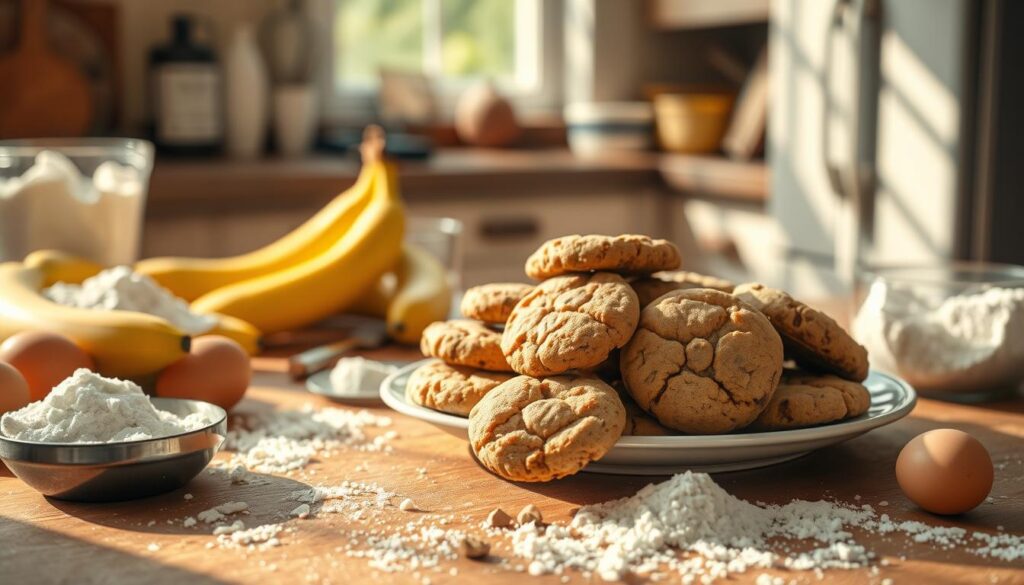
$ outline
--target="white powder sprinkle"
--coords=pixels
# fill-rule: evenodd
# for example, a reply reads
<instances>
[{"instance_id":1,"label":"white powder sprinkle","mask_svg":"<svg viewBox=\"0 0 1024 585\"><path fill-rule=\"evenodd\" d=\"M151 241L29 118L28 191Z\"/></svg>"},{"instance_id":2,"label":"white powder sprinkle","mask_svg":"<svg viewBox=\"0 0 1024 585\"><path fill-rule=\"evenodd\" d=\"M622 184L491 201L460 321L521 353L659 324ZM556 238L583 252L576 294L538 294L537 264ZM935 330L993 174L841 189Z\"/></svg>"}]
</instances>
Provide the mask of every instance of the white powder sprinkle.
<instances>
[{"instance_id":1,"label":"white powder sprinkle","mask_svg":"<svg viewBox=\"0 0 1024 585\"><path fill-rule=\"evenodd\" d=\"M136 273L126 266L117 266L103 271L77 285L59 282L41 291L43 295L57 304L88 309L136 311L156 316L166 320L186 334L199 335L208 332L216 323L216 317L197 314L191 311L187 303L157 283L149 276Z\"/></svg>"},{"instance_id":2,"label":"white powder sprinkle","mask_svg":"<svg viewBox=\"0 0 1024 585\"><path fill-rule=\"evenodd\" d=\"M857 542L849 529L855 527L878 534L899 532L919 543L929 543L944 548L967 546L969 540L982 545L969 550L976 555L1009 560L1024 558L1024 537L976 532L969 536L963 528L933 526L913 521L893 522L886 513L878 516L869 505L851 507L824 501L812 502L797 500L782 506L756 506L728 494L707 475L687 472L660 484L646 486L632 497L581 508L569 524L553 524L545 528L527 523L510 532L491 529L491 534L508 534L515 554L529 562L528 573L561 573L568 569L592 572L609 581L624 579L627 574L657 575L662 569L678 573L685 584L699 578L703 584L753 569L785 568L791 570L853 569L869 566L875 555ZM799 541L813 548L793 553L787 545L779 552L778 541Z\"/></svg>"},{"instance_id":3,"label":"white powder sprinkle","mask_svg":"<svg viewBox=\"0 0 1024 585\"><path fill-rule=\"evenodd\" d=\"M366 433L367 428L388 427L391 423L391 418L378 416L364 410L356 412L337 408L314 409L310 404L299 410L289 411L267 411L240 415L242 424L228 432L225 450L236 452L229 465L240 466L240 473L251 471L262 473L282 473L302 469L315 457L344 447L368 452L384 452L391 449L381 435L371 440ZM248 483L247 478L240 476L238 481ZM236 480L232 471L232 482Z\"/></svg>"},{"instance_id":4,"label":"white powder sprinkle","mask_svg":"<svg viewBox=\"0 0 1024 585\"><path fill-rule=\"evenodd\" d=\"M198 513L197 517L199 521L209 524L215 523L224 520L226 516L240 512L248 509L248 504L245 502L228 502Z\"/></svg>"},{"instance_id":5,"label":"white powder sprinkle","mask_svg":"<svg viewBox=\"0 0 1024 585\"><path fill-rule=\"evenodd\" d=\"M211 423L204 414L197 413L181 418L171 413L156 409L142 389L134 382L104 377L86 369L79 369L53 389L43 400L31 403L19 410L4 414L0 421L0 430L5 436L18 440L58 443L109 443L142 440L169 436L198 429Z\"/></svg>"}]
</instances>

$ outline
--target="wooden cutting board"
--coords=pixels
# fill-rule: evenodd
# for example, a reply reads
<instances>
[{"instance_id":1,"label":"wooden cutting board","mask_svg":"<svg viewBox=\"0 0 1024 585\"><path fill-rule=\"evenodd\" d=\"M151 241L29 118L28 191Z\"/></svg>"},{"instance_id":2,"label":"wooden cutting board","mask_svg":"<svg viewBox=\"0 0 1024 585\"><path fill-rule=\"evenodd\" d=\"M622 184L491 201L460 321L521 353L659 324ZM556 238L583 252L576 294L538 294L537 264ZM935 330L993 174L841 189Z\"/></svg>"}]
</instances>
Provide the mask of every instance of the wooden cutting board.
<instances>
[{"instance_id":1,"label":"wooden cutting board","mask_svg":"<svg viewBox=\"0 0 1024 585\"><path fill-rule=\"evenodd\" d=\"M20 39L17 47L12 54L0 57L0 79L5 89L0 94L0 138L23 138L81 136L89 130L92 118L92 98L87 80L72 62L60 56L49 47L46 37L47 0L22 0L20 7L21 16Z\"/></svg>"}]
</instances>

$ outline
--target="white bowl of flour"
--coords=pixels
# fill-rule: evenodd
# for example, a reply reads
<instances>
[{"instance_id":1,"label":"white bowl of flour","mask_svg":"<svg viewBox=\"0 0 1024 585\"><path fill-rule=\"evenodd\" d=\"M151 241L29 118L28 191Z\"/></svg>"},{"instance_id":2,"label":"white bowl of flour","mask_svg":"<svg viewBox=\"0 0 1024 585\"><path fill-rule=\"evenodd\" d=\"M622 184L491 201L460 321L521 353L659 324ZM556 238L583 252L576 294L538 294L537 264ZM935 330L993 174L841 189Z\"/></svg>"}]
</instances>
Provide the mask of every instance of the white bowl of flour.
<instances>
[{"instance_id":1,"label":"white bowl of flour","mask_svg":"<svg viewBox=\"0 0 1024 585\"><path fill-rule=\"evenodd\" d=\"M1024 267L976 263L955 263L948 266L883 268L871 271L864 280L866 293L853 323L853 335L868 349L872 367L902 377L922 393L944 394L953 399L983 398L1011 392L1019 388L1024 377Z\"/></svg>"}]
</instances>

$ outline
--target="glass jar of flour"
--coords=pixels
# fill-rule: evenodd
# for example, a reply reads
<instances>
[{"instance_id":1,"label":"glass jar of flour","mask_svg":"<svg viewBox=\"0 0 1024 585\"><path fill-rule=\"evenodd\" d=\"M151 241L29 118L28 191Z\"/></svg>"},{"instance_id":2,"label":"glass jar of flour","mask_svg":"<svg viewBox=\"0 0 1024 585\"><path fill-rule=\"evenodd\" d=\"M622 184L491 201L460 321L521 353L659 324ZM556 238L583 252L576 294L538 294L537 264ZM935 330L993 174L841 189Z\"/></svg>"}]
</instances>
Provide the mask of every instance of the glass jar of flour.
<instances>
[{"instance_id":1,"label":"glass jar of flour","mask_svg":"<svg viewBox=\"0 0 1024 585\"><path fill-rule=\"evenodd\" d=\"M0 261L22 260L27 254L39 249L57 249L107 265L130 264L136 260L140 249L144 209L149 179L153 164L153 146L149 142L130 139L91 139L53 139L0 141Z\"/></svg>"}]
</instances>

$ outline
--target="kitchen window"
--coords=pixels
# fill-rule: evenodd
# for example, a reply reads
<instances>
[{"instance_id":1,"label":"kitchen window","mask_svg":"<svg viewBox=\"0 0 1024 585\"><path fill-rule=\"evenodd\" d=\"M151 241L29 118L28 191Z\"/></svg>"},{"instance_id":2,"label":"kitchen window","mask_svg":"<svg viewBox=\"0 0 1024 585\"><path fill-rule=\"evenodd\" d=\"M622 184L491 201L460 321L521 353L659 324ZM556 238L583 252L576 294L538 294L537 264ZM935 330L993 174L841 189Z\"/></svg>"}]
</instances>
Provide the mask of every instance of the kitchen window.
<instances>
[{"instance_id":1,"label":"kitchen window","mask_svg":"<svg viewBox=\"0 0 1024 585\"><path fill-rule=\"evenodd\" d=\"M552 109L560 96L561 38L561 0L333 0L328 35L332 43L324 90L327 100L326 112L329 119L357 121L371 117L374 109L380 69L421 72L431 78L442 112L449 112L459 93L475 80L490 79L523 110Z\"/></svg>"}]
</instances>

